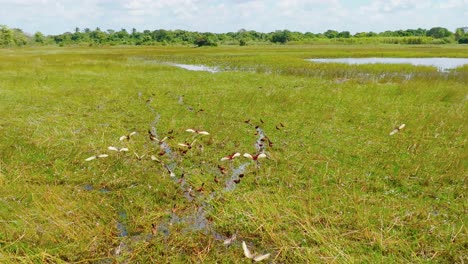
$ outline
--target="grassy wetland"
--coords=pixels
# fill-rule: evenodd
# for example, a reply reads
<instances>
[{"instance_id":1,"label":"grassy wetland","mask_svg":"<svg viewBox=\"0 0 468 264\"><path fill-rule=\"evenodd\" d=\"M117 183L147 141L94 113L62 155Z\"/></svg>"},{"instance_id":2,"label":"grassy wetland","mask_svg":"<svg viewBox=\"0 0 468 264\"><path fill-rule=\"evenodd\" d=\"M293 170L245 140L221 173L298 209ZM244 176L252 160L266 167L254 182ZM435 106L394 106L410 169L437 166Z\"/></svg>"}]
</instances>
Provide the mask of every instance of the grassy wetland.
<instances>
[{"instance_id":1,"label":"grassy wetland","mask_svg":"<svg viewBox=\"0 0 468 264\"><path fill-rule=\"evenodd\" d=\"M468 70L466 66L447 72L438 72L436 68L405 65L352 65L311 63L304 59L330 57L467 57L468 48L460 46L297 46L290 45L205 48L167 47L51 48L0 49L0 259L1 263L109 263L118 262L199 263L250 263L243 253L242 240L254 254L272 254L264 263L463 263L468 261L466 198L466 104L468 93ZM181 63L217 67L222 71L214 73L181 69L167 63ZM265 152L267 158L252 161L241 155ZM189 128L208 131L209 135L186 132ZM128 152L110 151L109 146L129 148ZM402 124L407 126L391 137L389 132ZM242 154L231 160L219 160L236 152ZM109 156L86 161L88 157L103 154ZM129 139L118 139L135 131ZM236 239L227 243L235 233Z\"/></svg>"}]
</instances>

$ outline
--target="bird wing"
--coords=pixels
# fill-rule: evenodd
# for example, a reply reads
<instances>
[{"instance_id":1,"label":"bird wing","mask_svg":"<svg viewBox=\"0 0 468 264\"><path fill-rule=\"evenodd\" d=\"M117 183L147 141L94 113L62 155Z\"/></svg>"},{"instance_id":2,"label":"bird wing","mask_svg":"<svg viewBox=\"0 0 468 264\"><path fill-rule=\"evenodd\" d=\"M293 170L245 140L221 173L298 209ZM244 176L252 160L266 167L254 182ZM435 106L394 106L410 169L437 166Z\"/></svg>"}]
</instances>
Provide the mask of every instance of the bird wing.
<instances>
[{"instance_id":1,"label":"bird wing","mask_svg":"<svg viewBox=\"0 0 468 264\"><path fill-rule=\"evenodd\" d=\"M247 153L243 154L244 157L251 159L253 159L252 155L251 155Z\"/></svg>"},{"instance_id":2,"label":"bird wing","mask_svg":"<svg viewBox=\"0 0 468 264\"><path fill-rule=\"evenodd\" d=\"M269 258L270 254L268 253L269 254L260 255L253 258L254 261L257 262L261 261L265 259Z\"/></svg>"},{"instance_id":3,"label":"bird wing","mask_svg":"<svg viewBox=\"0 0 468 264\"><path fill-rule=\"evenodd\" d=\"M242 243L243 250L244 252L244 254L247 258L252 259L253 257L253 256L247 247L246 243L245 242L244 240Z\"/></svg>"},{"instance_id":4,"label":"bird wing","mask_svg":"<svg viewBox=\"0 0 468 264\"><path fill-rule=\"evenodd\" d=\"M92 156L86 159L84 160L86 161L90 161L96 158L96 156Z\"/></svg>"}]
</instances>

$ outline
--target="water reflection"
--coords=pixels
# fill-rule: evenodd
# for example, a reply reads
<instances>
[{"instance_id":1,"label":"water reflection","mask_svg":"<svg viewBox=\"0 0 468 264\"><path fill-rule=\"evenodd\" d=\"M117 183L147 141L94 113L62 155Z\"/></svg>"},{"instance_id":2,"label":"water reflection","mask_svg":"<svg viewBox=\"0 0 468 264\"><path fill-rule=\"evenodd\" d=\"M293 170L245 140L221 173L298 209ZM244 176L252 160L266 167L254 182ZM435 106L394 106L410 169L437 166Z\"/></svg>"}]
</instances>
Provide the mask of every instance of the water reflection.
<instances>
[{"instance_id":1,"label":"water reflection","mask_svg":"<svg viewBox=\"0 0 468 264\"><path fill-rule=\"evenodd\" d=\"M196 65L184 64L172 63L168 63L169 65L181 68L188 70L195 71L204 71L213 73L220 72L220 69L217 67L211 67L203 65Z\"/></svg>"},{"instance_id":2,"label":"water reflection","mask_svg":"<svg viewBox=\"0 0 468 264\"><path fill-rule=\"evenodd\" d=\"M441 57L437 58L381 58L374 57L370 58L333 58L311 59L306 59L313 62L334 63L357 64L373 64L377 63L388 64L410 64L418 66L432 66L436 67L440 71L447 71L468 64L468 58L445 58Z\"/></svg>"}]
</instances>

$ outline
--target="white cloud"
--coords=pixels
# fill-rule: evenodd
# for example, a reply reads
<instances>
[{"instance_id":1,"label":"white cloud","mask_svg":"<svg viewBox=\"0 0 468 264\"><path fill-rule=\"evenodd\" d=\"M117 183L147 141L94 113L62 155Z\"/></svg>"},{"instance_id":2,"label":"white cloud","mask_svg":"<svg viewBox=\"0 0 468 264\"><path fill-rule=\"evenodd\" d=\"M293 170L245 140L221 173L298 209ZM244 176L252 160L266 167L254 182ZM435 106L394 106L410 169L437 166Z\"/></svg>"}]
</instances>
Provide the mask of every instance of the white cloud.
<instances>
[{"instance_id":1,"label":"white cloud","mask_svg":"<svg viewBox=\"0 0 468 264\"><path fill-rule=\"evenodd\" d=\"M426 8L431 6L433 4L429 1L421 0L375 0L377 1L372 1L369 5L360 7L363 12L374 12L387 13L398 12L406 10L412 10Z\"/></svg>"},{"instance_id":2,"label":"white cloud","mask_svg":"<svg viewBox=\"0 0 468 264\"><path fill-rule=\"evenodd\" d=\"M305 32L310 31L316 33L331 29L354 32L365 31L379 31L424 27L442 26L453 30L457 27L465 26L468 6L468 0L375 0L359 5L362 1L355 2L342 0L79 0L0 0L0 24L22 28L28 32L42 31L47 34L71 31L76 27L93 29L97 27L104 29L136 28L140 30L147 29L181 29L197 31L227 32L236 31L242 28L266 32L282 29Z\"/></svg>"},{"instance_id":3,"label":"white cloud","mask_svg":"<svg viewBox=\"0 0 468 264\"><path fill-rule=\"evenodd\" d=\"M447 1L442 2L437 5L441 8L446 9L457 8L461 7L465 7L466 10L468 5L468 0L449 0Z\"/></svg>"}]
</instances>

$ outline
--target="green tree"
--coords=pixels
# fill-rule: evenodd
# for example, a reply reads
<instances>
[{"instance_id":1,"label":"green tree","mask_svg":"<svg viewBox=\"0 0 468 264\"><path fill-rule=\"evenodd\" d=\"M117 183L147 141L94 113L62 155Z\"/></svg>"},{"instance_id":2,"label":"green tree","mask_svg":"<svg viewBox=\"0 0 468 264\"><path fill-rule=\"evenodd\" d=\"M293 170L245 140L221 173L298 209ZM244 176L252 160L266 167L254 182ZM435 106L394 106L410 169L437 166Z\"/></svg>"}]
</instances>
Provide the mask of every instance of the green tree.
<instances>
[{"instance_id":1,"label":"green tree","mask_svg":"<svg viewBox=\"0 0 468 264\"><path fill-rule=\"evenodd\" d=\"M283 31L277 30L271 36L271 42L276 43L286 44L287 42L291 40L292 36L290 31L286 30L281 30Z\"/></svg>"},{"instance_id":2,"label":"green tree","mask_svg":"<svg viewBox=\"0 0 468 264\"><path fill-rule=\"evenodd\" d=\"M337 31L333 30L326 30L328 31L324 32L324 34L328 39L329 37L329 39L338 37L338 33L339 34Z\"/></svg>"},{"instance_id":3,"label":"green tree","mask_svg":"<svg viewBox=\"0 0 468 264\"><path fill-rule=\"evenodd\" d=\"M337 34L339 35L336 35L340 38L350 38L351 35L349 31L343 31Z\"/></svg>"},{"instance_id":4,"label":"green tree","mask_svg":"<svg viewBox=\"0 0 468 264\"><path fill-rule=\"evenodd\" d=\"M431 37L439 39L441 38L450 37L453 33L448 30L448 29L441 27L434 27L432 28L426 32L426 35Z\"/></svg>"},{"instance_id":5,"label":"green tree","mask_svg":"<svg viewBox=\"0 0 468 264\"><path fill-rule=\"evenodd\" d=\"M12 30L7 27L3 25L0 25L0 46L6 47L4 46L10 46L14 45L13 32Z\"/></svg>"},{"instance_id":6,"label":"green tree","mask_svg":"<svg viewBox=\"0 0 468 264\"><path fill-rule=\"evenodd\" d=\"M464 37L465 33L463 29L464 28L457 28L455 31L455 40L457 40L457 41L462 38Z\"/></svg>"},{"instance_id":7,"label":"green tree","mask_svg":"<svg viewBox=\"0 0 468 264\"><path fill-rule=\"evenodd\" d=\"M45 44L45 41L46 37L40 32L36 32L33 37L33 41L38 44Z\"/></svg>"},{"instance_id":8,"label":"green tree","mask_svg":"<svg viewBox=\"0 0 468 264\"><path fill-rule=\"evenodd\" d=\"M247 41L244 39L240 39L239 41L239 45L242 46L246 46L247 45Z\"/></svg>"},{"instance_id":9,"label":"green tree","mask_svg":"<svg viewBox=\"0 0 468 264\"><path fill-rule=\"evenodd\" d=\"M206 36L202 35L195 40L194 44L198 46L198 47L207 46L217 46L217 41L211 36Z\"/></svg>"}]
</instances>

